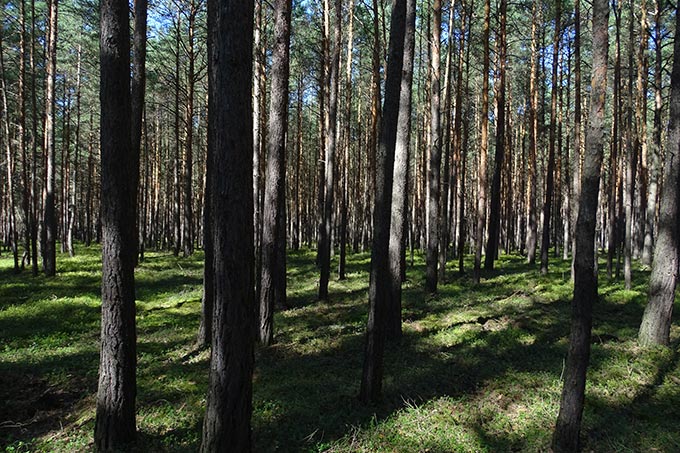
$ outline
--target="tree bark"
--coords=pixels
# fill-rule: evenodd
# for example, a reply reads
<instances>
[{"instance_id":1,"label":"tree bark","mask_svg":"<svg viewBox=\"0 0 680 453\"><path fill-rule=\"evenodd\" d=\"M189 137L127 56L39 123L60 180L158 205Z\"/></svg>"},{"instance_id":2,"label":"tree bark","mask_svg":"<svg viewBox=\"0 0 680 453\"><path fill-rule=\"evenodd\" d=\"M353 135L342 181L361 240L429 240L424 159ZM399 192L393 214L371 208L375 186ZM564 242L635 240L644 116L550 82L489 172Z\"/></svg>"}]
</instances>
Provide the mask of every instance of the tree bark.
<instances>
[{"instance_id":1,"label":"tree bark","mask_svg":"<svg viewBox=\"0 0 680 453\"><path fill-rule=\"evenodd\" d=\"M285 204L286 164L286 138L288 126L288 98L290 30L292 0L275 0L275 42L273 51L270 104L267 147L267 167L263 213L263 231L261 248L262 254L262 267L260 301L259 337L262 344L268 347L273 341L274 307L285 307L286 295L286 208Z\"/></svg>"},{"instance_id":2,"label":"tree bark","mask_svg":"<svg viewBox=\"0 0 680 453\"><path fill-rule=\"evenodd\" d=\"M440 112L440 47L441 25L441 0L434 0L432 8L432 15L430 63L430 138L429 157L427 161L427 220L426 279L426 290L430 293L437 293L438 275L437 269L440 240L439 224L440 204L441 154L442 150Z\"/></svg>"},{"instance_id":3,"label":"tree bark","mask_svg":"<svg viewBox=\"0 0 680 453\"><path fill-rule=\"evenodd\" d=\"M405 237L407 226L406 221L408 202L408 172L410 156L410 140L413 68L415 44L415 0L406 0L402 77L400 83L399 113L398 113L394 160L389 247L389 264L391 288L387 316L386 333L389 338L400 338L402 333L401 311L402 277L405 265Z\"/></svg>"},{"instance_id":4,"label":"tree bark","mask_svg":"<svg viewBox=\"0 0 680 453\"><path fill-rule=\"evenodd\" d=\"M481 122L479 164L478 183L477 206L477 231L475 239L475 258L473 280L475 283L479 283L481 278L481 265L483 242L483 234L486 223L487 177L488 130L489 79L490 51L489 47L490 9L490 0L486 0L484 8L484 17L483 34L482 38L484 49L482 77L483 81L482 88L482 101L480 118Z\"/></svg>"},{"instance_id":5,"label":"tree bark","mask_svg":"<svg viewBox=\"0 0 680 453\"><path fill-rule=\"evenodd\" d=\"M101 190L103 239L102 244L102 316L99 379L94 439L98 451L122 450L135 439L136 354L135 297L134 264L136 253L136 233L135 228L137 191L133 168L138 159L138 151L131 147L130 57L129 8L126 0L102 0L101 7L100 72L101 128Z\"/></svg>"},{"instance_id":6,"label":"tree bark","mask_svg":"<svg viewBox=\"0 0 680 453\"><path fill-rule=\"evenodd\" d=\"M655 103L653 123L654 127L653 136L653 146L651 147L650 160L648 168L649 174L648 194L645 235L641 262L646 265L651 265L655 239L657 202L659 187L658 183L661 157L663 151L662 146L662 110L663 106L662 89L662 17L664 4L663 0L655 0L656 8L653 40L655 47L654 92ZM642 43L648 38L643 34L641 38L640 46L647 45ZM643 15L642 20L647 20Z\"/></svg>"},{"instance_id":7,"label":"tree bark","mask_svg":"<svg viewBox=\"0 0 680 453\"><path fill-rule=\"evenodd\" d=\"M328 285L330 277L330 266L332 243L332 220L334 204L335 153L337 145L337 119L339 76L339 64L342 41L342 9L340 0L335 0L335 18L333 44L333 48L330 65L329 81L328 112L326 132L325 165L325 178L322 228L320 232L320 248L319 253L320 263L319 300L328 300Z\"/></svg>"},{"instance_id":8,"label":"tree bark","mask_svg":"<svg viewBox=\"0 0 680 453\"><path fill-rule=\"evenodd\" d=\"M576 248L574 293L572 301L571 330L560 409L553 437L552 445L554 452L576 452L579 448L579 436L585 396L585 384L590 352L590 342L592 322L592 305L598 300L598 285L595 267L595 232L601 167L603 156L604 126L606 99L608 43L608 27L609 9L607 0L593 0L593 68L591 86L592 100L587 134L582 176L582 188L576 232Z\"/></svg>"},{"instance_id":9,"label":"tree bark","mask_svg":"<svg viewBox=\"0 0 680 453\"><path fill-rule=\"evenodd\" d=\"M506 103L505 99L506 87L506 55L507 51L506 34L507 10L507 0L500 0L499 61L499 81L497 107L496 136L495 165L492 183L488 237L485 260L485 270L492 270L498 253L500 230L501 204L501 178L504 160L505 148Z\"/></svg>"},{"instance_id":10,"label":"tree bark","mask_svg":"<svg viewBox=\"0 0 680 453\"><path fill-rule=\"evenodd\" d=\"M538 30L541 20L541 13L539 4L534 0L532 8L531 54L530 87L529 91L530 103L528 119L529 121L529 150L528 154L529 158L528 167L528 198L527 203L528 215L527 260L530 265L535 264L537 243L537 239L538 221L536 213L537 206L537 192L536 188L537 180L537 169L536 163L538 148L539 133L538 124L538 90L537 86L538 80Z\"/></svg>"},{"instance_id":11,"label":"tree bark","mask_svg":"<svg viewBox=\"0 0 680 453\"><path fill-rule=\"evenodd\" d=\"M668 138L668 148L663 171L663 184L660 202L658 232L651 272L648 303L643 316L638 337L640 344L644 346L657 344L669 346L671 321L678 276L679 254L679 238L678 221L680 198L680 161L678 154L680 147L680 36L676 35L674 43L674 57L671 80L670 116ZM680 30L680 11L676 10L676 29Z\"/></svg>"},{"instance_id":12,"label":"tree bark","mask_svg":"<svg viewBox=\"0 0 680 453\"><path fill-rule=\"evenodd\" d=\"M42 243L43 265L46 276L54 276L56 272L56 235L55 182L56 175L55 166L55 148L54 125L55 89L56 73L58 14L58 0L51 0L49 4L49 36L47 42L46 80L45 117L44 124L44 148L46 156L46 162L45 183L43 199L43 208L44 212L42 234Z\"/></svg>"},{"instance_id":13,"label":"tree bark","mask_svg":"<svg viewBox=\"0 0 680 453\"><path fill-rule=\"evenodd\" d=\"M251 450L252 379L254 358L254 225L246 219L253 219L252 169L253 165L252 96L253 0L208 0L209 70L208 76L210 103L210 133L214 141L214 155L209 163L213 168L210 181L211 187L211 227L214 247L214 302L210 374L201 448L202 452L226 451L243 452Z\"/></svg>"},{"instance_id":14,"label":"tree bark","mask_svg":"<svg viewBox=\"0 0 680 453\"><path fill-rule=\"evenodd\" d=\"M363 403L376 402L381 398L383 370L383 359L388 318L387 313L391 289L390 280L389 247L395 149L397 135L402 77L406 8L406 0L393 0L392 5L392 12L388 55L386 87L376 163L377 167L373 241L371 252L371 263L369 293L369 309L363 369L359 398Z\"/></svg>"},{"instance_id":15,"label":"tree bark","mask_svg":"<svg viewBox=\"0 0 680 453\"><path fill-rule=\"evenodd\" d=\"M548 272L552 207L553 203L555 171L555 151L557 136L557 117L558 113L557 103L559 87L558 89L559 46L561 33L560 25L561 13L561 0L555 0L555 25L553 45L552 66L551 101L551 114L550 137L548 163L546 175L546 183L545 200L543 208L543 223L541 249L541 274L546 275Z\"/></svg>"}]
</instances>

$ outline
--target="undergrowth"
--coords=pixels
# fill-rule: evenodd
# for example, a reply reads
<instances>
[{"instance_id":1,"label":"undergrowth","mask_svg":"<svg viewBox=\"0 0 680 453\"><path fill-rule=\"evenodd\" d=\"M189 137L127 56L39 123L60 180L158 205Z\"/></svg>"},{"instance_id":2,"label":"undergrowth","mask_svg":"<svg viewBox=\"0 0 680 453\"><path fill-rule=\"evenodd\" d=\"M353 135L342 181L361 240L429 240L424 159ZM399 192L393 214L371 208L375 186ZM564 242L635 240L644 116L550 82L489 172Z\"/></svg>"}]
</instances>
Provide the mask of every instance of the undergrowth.
<instances>
[{"instance_id":1,"label":"undergrowth","mask_svg":"<svg viewBox=\"0 0 680 453\"><path fill-rule=\"evenodd\" d=\"M554 259L546 277L518 256L502 256L493 272L488 273L479 285L452 270L434 298L423 291L424 266L419 256L408 269L403 298L403 339L388 345L385 357L384 399L379 405L363 406L357 400L367 313L369 254L350 255L346 280L330 282L330 302L316 301L317 275L313 250L289 253L288 308L275 314L275 345L255 352L253 434L256 451L409 452L547 451L558 408L569 327L570 298L569 263ZM75 258L59 256L57 278L13 274L8 256L0 257L0 447L9 452L29 451L66 452L91 450L97 377L100 304L100 249L78 246ZM632 291L624 291L622 282L600 275L600 301L595 305L593 340L582 435L585 451L680 451L680 366L678 362L679 328L672 327L672 348L640 349L635 340L646 297L648 272L636 267ZM208 353L194 348L200 313L202 253L186 259L160 252L149 253L136 271L138 339L137 451L193 452L199 448L208 374Z\"/></svg>"}]
</instances>

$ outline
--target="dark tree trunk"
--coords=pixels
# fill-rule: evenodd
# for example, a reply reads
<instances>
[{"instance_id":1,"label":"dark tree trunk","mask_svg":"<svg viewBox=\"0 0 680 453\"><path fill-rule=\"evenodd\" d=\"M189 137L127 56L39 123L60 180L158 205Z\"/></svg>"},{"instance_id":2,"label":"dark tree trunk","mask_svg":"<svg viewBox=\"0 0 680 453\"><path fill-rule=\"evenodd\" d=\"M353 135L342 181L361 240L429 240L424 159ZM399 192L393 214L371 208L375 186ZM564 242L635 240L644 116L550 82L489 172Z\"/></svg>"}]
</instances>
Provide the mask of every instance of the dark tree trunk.
<instances>
[{"instance_id":1,"label":"dark tree trunk","mask_svg":"<svg viewBox=\"0 0 680 453\"><path fill-rule=\"evenodd\" d=\"M137 189L135 185L135 165L138 161L138 151L131 148L130 60L129 11L127 0L101 0L100 66L101 136L101 207L103 237L102 245L102 316L100 360L96 418L94 435L96 448L101 451L122 450L135 439L136 347L134 262L136 254L135 226Z\"/></svg>"},{"instance_id":2,"label":"dark tree trunk","mask_svg":"<svg viewBox=\"0 0 680 453\"><path fill-rule=\"evenodd\" d=\"M146 58L146 34L147 12L147 0L134 0L134 24L132 58L131 103L131 143L132 149L137 157L137 161L134 167L136 170L134 174L135 187L139 186L139 160L141 145L142 129L144 106L146 72L145 68ZM135 235L135 250L139 250L140 255L143 253L142 248L144 244L140 244L139 225L137 222L137 231Z\"/></svg>"},{"instance_id":3,"label":"dark tree trunk","mask_svg":"<svg viewBox=\"0 0 680 453\"><path fill-rule=\"evenodd\" d=\"M572 306L570 344L566 363L559 415L553 437L552 448L557 452L576 452L579 448L579 436L584 405L586 373L589 361L592 320L592 305L598 300L598 285L595 267L595 232L601 167L603 156L605 111L606 101L609 8L607 0L593 0L593 67L591 87L592 99L591 104L590 121L587 131L582 177L582 188L576 232L576 247L574 292Z\"/></svg>"},{"instance_id":4,"label":"dark tree trunk","mask_svg":"<svg viewBox=\"0 0 680 453\"><path fill-rule=\"evenodd\" d=\"M42 243L43 265L46 276L54 276L56 272L56 232L57 228L55 202L55 180L56 176L55 159L54 115L57 46L58 0L51 0L49 4L49 36L47 41L46 82L44 137L44 148L46 156L46 163L45 184L43 200L44 213L42 235Z\"/></svg>"},{"instance_id":5,"label":"dark tree trunk","mask_svg":"<svg viewBox=\"0 0 680 453\"><path fill-rule=\"evenodd\" d=\"M198 13L197 3L193 0L190 3L190 8L188 18L188 38L187 50L188 56L186 121L184 168L184 175L183 188L184 192L183 221L183 252L184 256L189 256L193 254L194 250L194 242L193 185L194 118L194 99L196 79L196 73L195 66L196 60L195 43L196 17Z\"/></svg>"},{"instance_id":6,"label":"dark tree trunk","mask_svg":"<svg viewBox=\"0 0 680 453\"><path fill-rule=\"evenodd\" d=\"M346 277L346 257L348 237L347 235L348 217L348 193L349 169L351 141L350 137L351 131L352 86L353 34L354 0L350 0L349 5L348 22L348 30L345 84L345 103L343 135L344 136L343 151L343 169L341 194L342 198L341 204L340 239L340 252L338 268L338 279L343 281Z\"/></svg>"},{"instance_id":7,"label":"dark tree trunk","mask_svg":"<svg viewBox=\"0 0 680 453\"><path fill-rule=\"evenodd\" d=\"M501 202L501 178L503 167L505 151L505 143L506 103L505 98L506 60L507 46L506 42L507 0L501 0L500 4L499 63L499 68L498 109L498 115L496 123L496 140L494 176L492 180L488 238L485 259L485 270L492 270L498 253L500 230Z\"/></svg>"},{"instance_id":8,"label":"dark tree trunk","mask_svg":"<svg viewBox=\"0 0 680 453\"><path fill-rule=\"evenodd\" d=\"M436 293L438 281L437 267L438 263L438 255L440 244L440 231L439 231L441 160L442 145L441 140L440 105L440 46L441 24L441 0L434 0L432 8L432 16L430 70L430 140L429 157L427 163L427 231L426 266L426 290L430 293Z\"/></svg>"},{"instance_id":9,"label":"dark tree trunk","mask_svg":"<svg viewBox=\"0 0 680 453\"><path fill-rule=\"evenodd\" d=\"M643 316L638 338L640 344L647 346L655 344L668 345L670 340L670 327L678 275L679 253L679 241L678 220L680 199L680 160L677 155L680 148L680 37L676 35L674 45L674 57L671 80L670 119L668 138L668 153L666 157L663 172L663 184L660 203L658 230L651 275L648 303ZM680 30L680 11L676 10L676 29Z\"/></svg>"},{"instance_id":10,"label":"dark tree trunk","mask_svg":"<svg viewBox=\"0 0 680 453\"><path fill-rule=\"evenodd\" d=\"M214 249L214 302L210 374L201 448L202 452L226 451L243 452L251 450L252 379L254 356L255 323L254 286L254 224L247 219L253 219L253 157L252 80L253 20L254 6L252 0L208 0L209 67L210 125L210 132L214 141L214 153L208 165L212 165L210 199L211 225Z\"/></svg>"},{"instance_id":11,"label":"dark tree trunk","mask_svg":"<svg viewBox=\"0 0 680 453\"><path fill-rule=\"evenodd\" d=\"M342 43L341 39L342 33L342 9L340 0L335 0L335 22L334 27L333 50L330 63L328 105L327 125L326 130L325 165L325 179L322 227L320 231L319 252L320 277L319 284L319 300L328 300L328 287L330 276L332 237L335 167L334 163L337 144L337 138L336 134L337 126L338 93L339 81L339 62Z\"/></svg>"},{"instance_id":12,"label":"dark tree trunk","mask_svg":"<svg viewBox=\"0 0 680 453\"><path fill-rule=\"evenodd\" d=\"M400 106L400 90L402 79L406 7L406 0L393 0L392 11L384 102L376 166L376 196L375 201L373 242L371 250L371 264L369 294L369 311L362 378L359 399L364 403L378 401L381 396L383 369L383 362L389 298L391 293L389 255L390 228L395 150Z\"/></svg>"},{"instance_id":13,"label":"dark tree trunk","mask_svg":"<svg viewBox=\"0 0 680 453\"><path fill-rule=\"evenodd\" d=\"M574 40L574 126L574 151L572 161L573 169L572 173L571 216L570 223L572 243L572 281L574 278L574 267L575 261L576 239L575 229L578 216L578 211L581 187L581 126L582 122L581 113L581 69L580 26L580 0L575 0L574 5L574 19L575 23Z\"/></svg>"},{"instance_id":14,"label":"dark tree trunk","mask_svg":"<svg viewBox=\"0 0 680 453\"><path fill-rule=\"evenodd\" d=\"M662 89L662 28L663 0L656 0L655 22L653 39L655 48L654 92L655 104L653 122L653 144L651 151L649 166L649 179L645 235L641 262L646 265L651 264L655 239L657 201L659 186L660 157L662 153L662 110L663 106ZM641 46L646 37L641 37Z\"/></svg>"},{"instance_id":15,"label":"dark tree trunk","mask_svg":"<svg viewBox=\"0 0 680 453\"><path fill-rule=\"evenodd\" d=\"M490 0L485 0L483 34L482 40L484 49L482 77L482 101L480 119L481 123L478 183L477 206L477 230L475 240L475 258L473 276L474 283L479 283L481 278L481 265L483 242L483 235L486 224L487 177L488 128L489 81L490 50L489 46L490 10Z\"/></svg>"},{"instance_id":16,"label":"dark tree trunk","mask_svg":"<svg viewBox=\"0 0 680 453\"><path fill-rule=\"evenodd\" d=\"M536 188L537 180L537 167L536 162L537 156L539 135L538 122L538 90L537 86L538 80L538 30L541 20L541 9L536 0L534 0L532 10L531 66L530 75L530 87L529 91L530 103L528 119L529 121L529 131L528 194L527 206L528 214L527 249L527 260L530 265L535 264L537 243L537 239L538 221L536 213L537 207L537 192Z\"/></svg>"},{"instance_id":17,"label":"dark tree trunk","mask_svg":"<svg viewBox=\"0 0 680 453\"><path fill-rule=\"evenodd\" d=\"M548 274L551 220L554 190L555 166L555 153L557 134L557 121L558 109L557 103L559 90L558 85L559 47L561 32L560 28L561 8L561 0L556 0L555 5L555 25L553 45L552 66L551 101L551 112L550 135L548 163L546 177L546 184L545 199L543 209L543 223L541 249L541 274Z\"/></svg>"},{"instance_id":18,"label":"dark tree trunk","mask_svg":"<svg viewBox=\"0 0 680 453\"><path fill-rule=\"evenodd\" d=\"M269 121L268 128L265 192L263 208L262 263L260 302L259 337L263 345L271 344L273 337L274 308L285 306L286 296L286 217L285 194L286 172L286 139L288 124L288 102L289 54L291 11L291 0L275 0L275 42L273 51Z\"/></svg>"},{"instance_id":19,"label":"dark tree trunk","mask_svg":"<svg viewBox=\"0 0 680 453\"><path fill-rule=\"evenodd\" d=\"M405 270L405 237L407 225L406 221L408 201L408 171L410 156L410 139L413 67L415 44L415 0L406 0L406 9L402 72L395 147L389 246L389 263L391 288L387 310L386 321L387 337L399 338L402 332L401 311L402 276Z\"/></svg>"}]
</instances>

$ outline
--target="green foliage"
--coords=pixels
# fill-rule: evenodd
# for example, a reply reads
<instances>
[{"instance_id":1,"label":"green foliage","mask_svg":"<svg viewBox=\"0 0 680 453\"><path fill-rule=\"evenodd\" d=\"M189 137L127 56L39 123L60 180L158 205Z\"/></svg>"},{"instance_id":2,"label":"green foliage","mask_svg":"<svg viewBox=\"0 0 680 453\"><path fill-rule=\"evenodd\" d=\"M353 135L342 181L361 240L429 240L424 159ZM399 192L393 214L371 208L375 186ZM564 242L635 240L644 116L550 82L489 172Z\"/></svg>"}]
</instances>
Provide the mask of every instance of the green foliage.
<instances>
[{"instance_id":1,"label":"green foliage","mask_svg":"<svg viewBox=\"0 0 680 453\"><path fill-rule=\"evenodd\" d=\"M256 451L408 452L495 451L547 451L561 391L560 377L567 346L570 297L569 262L553 262L549 276L542 276L517 256L501 257L496 271L475 287L466 276L451 275L436 298L427 298L421 288L424 266L418 256L404 288L404 337L400 343L388 345L385 360L384 400L377 406L364 407L357 400L367 308L368 253L349 256L348 280L330 282L331 301L316 302L317 275L313 251L303 250L289 254L288 308L276 314L276 344L256 352L253 423ZM100 263L99 249L79 247L75 258L60 257L60 274L54 279L11 274L11 259L0 260L0 445L7 452L46 451L91 451L98 361ZM583 431L585 451L676 451L680 446L680 436L675 425L680 413L680 366L678 362L678 326L672 326L673 349L641 350L634 341L645 300L647 273L638 270L632 291L622 291L622 283L601 279L601 300L595 307L593 346ZM208 352L194 349L200 311L202 255L181 259L165 253L149 253L136 272L138 307L138 451L195 451L199 445L208 374Z\"/></svg>"}]
</instances>

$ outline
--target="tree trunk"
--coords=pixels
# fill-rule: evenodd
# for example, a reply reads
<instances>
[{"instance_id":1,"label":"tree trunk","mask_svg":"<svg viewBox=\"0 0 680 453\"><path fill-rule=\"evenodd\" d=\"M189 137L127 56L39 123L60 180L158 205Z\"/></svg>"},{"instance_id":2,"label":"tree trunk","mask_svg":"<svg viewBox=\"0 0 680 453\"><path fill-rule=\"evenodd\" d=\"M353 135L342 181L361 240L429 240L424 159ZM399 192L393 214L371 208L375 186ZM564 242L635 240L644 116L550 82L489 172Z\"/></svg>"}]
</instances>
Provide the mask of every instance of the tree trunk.
<instances>
[{"instance_id":1,"label":"tree trunk","mask_svg":"<svg viewBox=\"0 0 680 453\"><path fill-rule=\"evenodd\" d=\"M539 131L538 126L538 90L537 86L538 80L538 29L541 25L541 8L536 0L534 0L532 8L531 55L530 84L529 94L530 98L529 118L529 136L528 189L529 189L527 202L528 216L527 260L530 265L535 264L537 243L537 239L538 221L536 213L537 206L537 192L536 188L537 180L537 167L536 162L538 150Z\"/></svg>"},{"instance_id":2,"label":"tree trunk","mask_svg":"<svg viewBox=\"0 0 680 453\"><path fill-rule=\"evenodd\" d=\"M573 167L572 172L571 218L570 223L572 243L572 258L571 275L573 281L575 279L574 270L575 259L576 241L575 227L577 222L581 185L581 87L581 59L580 36L580 0L575 0L574 5L574 21L575 25L574 38L574 132L574 152L572 160Z\"/></svg>"},{"instance_id":3,"label":"tree trunk","mask_svg":"<svg viewBox=\"0 0 680 453\"><path fill-rule=\"evenodd\" d=\"M103 239L102 244L102 314L99 379L94 440L98 451L124 450L135 438L136 355L135 296L134 270L136 235L135 226L137 189L135 185L135 164L139 159L137 150L132 149L131 142L130 62L129 10L128 2L120 0L103 0L101 4L100 87L101 111L101 190Z\"/></svg>"},{"instance_id":4,"label":"tree trunk","mask_svg":"<svg viewBox=\"0 0 680 453\"><path fill-rule=\"evenodd\" d=\"M49 4L49 36L47 41L46 84L44 135L44 148L46 155L46 163L45 184L43 200L43 207L44 211L42 241L43 265L46 276L54 276L56 272L56 232L57 228L55 202L55 148L54 125L55 114L54 110L55 102L55 92L57 45L58 0L51 0Z\"/></svg>"},{"instance_id":5,"label":"tree trunk","mask_svg":"<svg viewBox=\"0 0 680 453\"><path fill-rule=\"evenodd\" d=\"M132 62L131 101L131 111L132 117L131 138L132 148L138 156L140 155L143 119L145 100L145 91L146 71L145 67L146 59L146 44L147 40L146 36L147 20L147 0L134 0L134 21ZM140 236L138 231L135 236L137 242L136 247L140 252L140 257L143 253L143 236L140 243ZM139 186L139 160L134 167L138 170L134 173L135 180L135 185ZM140 228L137 223L137 230Z\"/></svg>"},{"instance_id":6,"label":"tree trunk","mask_svg":"<svg viewBox=\"0 0 680 453\"><path fill-rule=\"evenodd\" d=\"M330 266L332 243L332 221L334 200L335 154L337 142L336 130L337 126L338 93L339 81L339 64L342 41L342 9L340 0L335 0L335 17L333 47L330 66L329 81L328 112L326 134L325 165L325 175L323 223L320 233L320 248L319 253L320 263L319 300L328 300L328 285L330 277Z\"/></svg>"},{"instance_id":7,"label":"tree trunk","mask_svg":"<svg viewBox=\"0 0 680 453\"><path fill-rule=\"evenodd\" d=\"M392 10L385 96L380 131L380 137L376 165L377 166L373 242L371 250L371 264L369 294L369 311L362 378L359 399L365 403L378 401L381 396L383 369L383 359L388 317L388 307L391 290L389 256L390 228L395 151L400 105L400 88L402 83L406 6L406 0L393 0Z\"/></svg>"},{"instance_id":8,"label":"tree trunk","mask_svg":"<svg viewBox=\"0 0 680 453\"><path fill-rule=\"evenodd\" d=\"M480 119L481 123L479 163L478 183L477 206L477 231L475 239L475 258L473 279L475 283L479 283L481 278L481 265L483 242L483 234L486 223L487 173L488 131L489 77L489 60L490 54L489 43L490 11L490 0L485 0L483 34L482 38L484 49L482 77L483 81L482 90L482 101Z\"/></svg>"},{"instance_id":9,"label":"tree trunk","mask_svg":"<svg viewBox=\"0 0 680 453\"><path fill-rule=\"evenodd\" d=\"M402 277L405 265L405 237L407 226L406 221L408 202L408 172L410 156L410 142L413 66L415 45L415 0L407 0L406 4L402 75L400 86L399 110L397 124L393 175L392 202L390 220L389 257L390 282L391 288L387 310L386 321L387 336L391 338L400 338L402 333L401 314L401 292Z\"/></svg>"},{"instance_id":10,"label":"tree trunk","mask_svg":"<svg viewBox=\"0 0 680 453\"><path fill-rule=\"evenodd\" d=\"M598 300L598 285L595 267L595 231L598 201L600 176L603 154L607 75L608 39L608 27L609 9L607 0L593 0L593 67L591 87L592 98L591 103L590 121L587 131L578 219L576 227L576 248L574 293L572 303L570 344L566 362L564 384L561 398L560 409L553 437L552 446L555 452L575 452L579 450L579 436L585 396L585 383L590 351L590 343L592 320L592 305Z\"/></svg>"},{"instance_id":11,"label":"tree trunk","mask_svg":"<svg viewBox=\"0 0 680 453\"><path fill-rule=\"evenodd\" d=\"M188 19L188 36L187 51L188 55L187 92L185 145L184 168L184 200L183 213L184 217L183 224L183 252L184 256L189 256L193 254L194 248L194 230L193 226L194 222L193 207L193 158L194 136L194 98L196 79L195 63L196 59L195 50L195 25L198 8L195 1L191 0Z\"/></svg>"},{"instance_id":12,"label":"tree trunk","mask_svg":"<svg viewBox=\"0 0 680 453\"><path fill-rule=\"evenodd\" d=\"M213 166L210 180L211 226L214 248L214 302L210 374L201 448L202 452L227 451L242 452L251 451L252 378L254 359L254 230L252 222L243 220L253 218L252 175L253 159L252 80L253 20L254 8L252 0L208 0L209 65L210 127L209 135L214 139L214 154L208 164Z\"/></svg>"},{"instance_id":13,"label":"tree trunk","mask_svg":"<svg viewBox=\"0 0 680 453\"><path fill-rule=\"evenodd\" d=\"M503 168L505 149L505 143L506 103L505 99L506 59L507 48L506 37L507 7L507 0L501 0L500 5L499 62L499 85L498 90L496 132L495 169L492 182L488 237L485 260L485 270L492 270L498 253L500 230L501 204L501 176Z\"/></svg>"},{"instance_id":14,"label":"tree trunk","mask_svg":"<svg viewBox=\"0 0 680 453\"><path fill-rule=\"evenodd\" d=\"M286 208L285 204L286 172L286 139L288 124L288 97L291 0L275 0L275 44L273 49L271 99L268 130L265 193L263 209L262 266L260 302L259 337L262 344L268 347L273 340L274 307L285 307L286 295Z\"/></svg>"},{"instance_id":15,"label":"tree trunk","mask_svg":"<svg viewBox=\"0 0 680 453\"><path fill-rule=\"evenodd\" d=\"M7 86L3 47L4 29L0 25L0 89L2 92L2 112L4 140L6 155L7 188L8 210L7 216L8 224L8 233L13 259L15 274L20 271L18 252L18 237L16 215L16 210L14 192L14 168L15 162L14 149L11 143L9 112L7 94Z\"/></svg>"},{"instance_id":16,"label":"tree trunk","mask_svg":"<svg viewBox=\"0 0 680 453\"><path fill-rule=\"evenodd\" d=\"M557 112L558 87L559 47L561 32L560 28L561 8L561 0L556 0L555 5L555 25L553 45L552 66L551 101L551 114L550 137L548 163L546 177L546 185L545 200L543 208L543 223L541 249L541 274L546 275L548 270L551 224L555 171L555 151L557 135Z\"/></svg>"},{"instance_id":17,"label":"tree trunk","mask_svg":"<svg viewBox=\"0 0 680 453\"><path fill-rule=\"evenodd\" d=\"M440 207L441 151L442 153L440 111L440 46L441 24L441 0L434 0L432 8L432 18L430 60L430 137L429 158L427 162L427 221L426 290L430 293L436 293L438 281L437 267L438 263L438 252L440 245L439 217Z\"/></svg>"},{"instance_id":18,"label":"tree trunk","mask_svg":"<svg viewBox=\"0 0 680 453\"><path fill-rule=\"evenodd\" d=\"M648 303L643 316L638 338L641 345L670 345L670 329L678 275L679 253L679 238L678 223L680 190L678 189L680 182L680 161L677 154L680 144L680 37L676 35L674 43L674 56L671 79L670 115L668 138L668 151L663 170L663 184L660 203L658 233L652 266ZM680 11L676 10L676 29L680 30Z\"/></svg>"},{"instance_id":19,"label":"tree trunk","mask_svg":"<svg viewBox=\"0 0 680 453\"><path fill-rule=\"evenodd\" d=\"M655 105L653 122L654 126L653 138L653 145L650 152L648 193L645 235L641 262L646 265L651 265L655 240L656 216L660 163L662 152L662 110L663 106L662 89L662 28L663 0L656 0L655 27L653 38L655 49L654 91ZM646 46L647 36L641 33L640 47ZM646 22L646 16L642 16L641 20ZM647 100L646 96L639 101ZM641 71L646 75L646 70Z\"/></svg>"},{"instance_id":20,"label":"tree trunk","mask_svg":"<svg viewBox=\"0 0 680 453\"><path fill-rule=\"evenodd\" d=\"M346 100L345 105L344 120L343 163L341 212L340 231L340 252L338 270L338 277L340 281L346 278L346 260L348 212L348 194L349 162L351 123L352 79L353 30L354 0L350 0L349 4L348 21L348 38L346 62L345 87L345 92Z\"/></svg>"}]
</instances>

